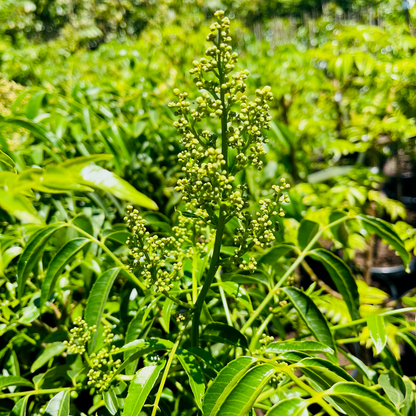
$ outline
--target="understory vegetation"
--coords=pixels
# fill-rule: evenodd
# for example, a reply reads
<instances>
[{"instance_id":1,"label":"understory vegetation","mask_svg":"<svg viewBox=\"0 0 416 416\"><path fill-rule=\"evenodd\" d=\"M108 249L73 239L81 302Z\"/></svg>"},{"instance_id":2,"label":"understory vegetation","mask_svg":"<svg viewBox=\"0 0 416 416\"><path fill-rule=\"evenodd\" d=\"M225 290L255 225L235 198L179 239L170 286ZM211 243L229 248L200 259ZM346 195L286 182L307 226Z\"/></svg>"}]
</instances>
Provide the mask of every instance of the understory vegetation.
<instances>
[{"instance_id":1,"label":"understory vegetation","mask_svg":"<svg viewBox=\"0 0 416 416\"><path fill-rule=\"evenodd\" d=\"M413 1L359 1L331 3L311 0L195 1L4 0L0 10L0 415L15 416L195 416L416 416L416 152L416 70Z\"/></svg>"}]
</instances>

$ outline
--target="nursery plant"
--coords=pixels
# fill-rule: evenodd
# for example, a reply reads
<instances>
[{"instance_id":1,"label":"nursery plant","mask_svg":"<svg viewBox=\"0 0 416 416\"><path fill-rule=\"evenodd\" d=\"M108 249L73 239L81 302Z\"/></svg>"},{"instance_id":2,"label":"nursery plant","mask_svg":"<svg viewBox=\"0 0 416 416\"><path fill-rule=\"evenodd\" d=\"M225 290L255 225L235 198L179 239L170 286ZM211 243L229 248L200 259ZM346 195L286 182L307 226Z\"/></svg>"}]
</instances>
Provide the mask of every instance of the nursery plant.
<instances>
[{"instance_id":1,"label":"nursery plant","mask_svg":"<svg viewBox=\"0 0 416 416\"><path fill-rule=\"evenodd\" d=\"M2 256L0 265L1 337L0 413L11 415L173 415L238 416L261 414L270 416L299 415L411 416L416 414L414 379L400 363L403 344L416 353L413 297L404 308L387 307L385 294L358 279L334 249L345 249L347 235L359 231L367 236L377 234L399 254L406 268L411 257L391 224L346 205L343 209L322 207L326 214L311 220L298 215L299 227L291 228L284 221L285 211L292 207L288 194L290 186L284 176L268 189L253 190L249 184L251 171L263 169L266 158L267 133L270 128L273 94L269 85L250 92L245 84L250 72L239 67L238 54L231 49L230 20L219 10L208 34L206 56L194 62L190 74L199 92L172 90L177 99L168 105L174 112L182 150L177 157L182 169L174 191L182 196L172 220L157 212L140 211L138 207L157 208L140 193L128 208L123 223L115 224L100 211L100 206L75 207L70 198L41 224L5 226L0 240ZM78 199L91 183L78 171L73 173ZM310 259L322 264L330 281L325 283L307 263ZM80 160L70 159L50 169L71 170ZM308 287L300 287L300 276L304 271L315 281ZM33 197L29 190L50 191L33 185L21 189L25 198ZM99 157L85 156L90 170L95 171ZM2 154L1 162L13 170L13 162Z\"/></svg>"}]
</instances>

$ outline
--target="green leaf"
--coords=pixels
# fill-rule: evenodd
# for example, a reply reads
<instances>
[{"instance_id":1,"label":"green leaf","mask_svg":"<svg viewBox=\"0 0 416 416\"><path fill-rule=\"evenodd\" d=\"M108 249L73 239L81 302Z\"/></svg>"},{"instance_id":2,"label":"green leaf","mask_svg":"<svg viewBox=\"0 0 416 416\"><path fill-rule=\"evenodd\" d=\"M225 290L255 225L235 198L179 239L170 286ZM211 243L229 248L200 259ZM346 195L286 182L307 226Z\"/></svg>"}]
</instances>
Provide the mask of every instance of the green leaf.
<instances>
[{"instance_id":1,"label":"green leaf","mask_svg":"<svg viewBox=\"0 0 416 416\"><path fill-rule=\"evenodd\" d=\"M93 286L90 294L88 298L84 316L85 316L85 320L89 327L93 326L95 325L97 329L89 343L89 349L91 353L93 351L97 340L98 329L100 324L101 318L104 311L108 296L115 280L121 269L120 267L107 270L99 277Z\"/></svg>"},{"instance_id":2,"label":"green leaf","mask_svg":"<svg viewBox=\"0 0 416 416\"><path fill-rule=\"evenodd\" d=\"M109 387L111 388L108 390L103 392L103 397L105 406L111 415L116 415L119 408L119 404L118 399L113 387Z\"/></svg>"},{"instance_id":3,"label":"green leaf","mask_svg":"<svg viewBox=\"0 0 416 416\"><path fill-rule=\"evenodd\" d=\"M198 408L202 409L201 408L202 404L202 400L205 392L205 384L203 374L198 362L195 358L189 351L182 349L178 349L176 355L181 364L188 376L189 382L197 404Z\"/></svg>"},{"instance_id":4,"label":"green leaf","mask_svg":"<svg viewBox=\"0 0 416 416\"><path fill-rule=\"evenodd\" d=\"M367 322L371 338L374 346L376 350L377 355L381 353L386 345L387 339L387 334L385 329L385 325L383 316L379 315L371 315L367 317Z\"/></svg>"},{"instance_id":5,"label":"green leaf","mask_svg":"<svg viewBox=\"0 0 416 416\"><path fill-rule=\"evenodd\" d=\"M33 94L28 103L26 107L26 117L30 119L34 119L38 114L40 108L44 97L46 93L46 91L38 91Z\"/></svg>"},{"instance_id":6,"label":"green leaf","mask_svg":"<svg viewBox=\"0 0 416 416\"><path fill-rule=\"evenodd\" d=\"M0 150L0 163L2 163L13 170L14 171L16 171L16 168L15 163L11 157L9 156L4 152Z\"/></svg>"},{"instance_id":7,"label":"green leaf","mask_svg":"<svg viewBox=\"0 0 416 416\"><path fill-rule=\"evenodd\" d=\"M135 416L139 415L148 396L152 389L155 385L161 372L164 369L166 361L161 359L157 364L158 365L144 367L139 370L131 382L125 402L123 416Z\"/></svg>"},{"instance_id":8,"label":"green leaf","mask_svg":"<svg viewBox=\"0 0 416 416\"><path fill-rule=\"evenodd\" d=\"M16 117L5 118L0 115L0 123L12 125L23 128L29 131L36 137L40 139L50 143L52 146L57 147L62 150L62 145L56 136L52 132L47 130L41 125L37 123L22 118Z\"/></svg>"},{"instance_id":9,"label":"green leaf","mask_svg":"<svg viewBox=\"0 0 416 416\"><path fill-rule=\"evenodd\" d=\"M45 277L42 284L40 301L39 302L39 309L43 306L49 298L61 273L75 255L85 247L92 240L81 237L79 238L74 238L63 246L55 255L50 263Z\"/></svg>"},{"instance_id":10,"label":"green leaf","mask_svg":"<svg viewBox=\"0 0 416 416\"><path fill-rule=\"evenodd\" d=\"M386 400L376 392L366 387L355 382L341 382L336 384L329 390L325 394L338 399L342 399L342 401L337 401L337 404L347 412L353 410L357 416L400 416L401 414Z\"/></svg>"},{"instance_id":11,"label":"green leaf","mask_svg":"<svg viewBox=\"0 0 416 416\"><path fill-rule=\"evenodd\" d=\"M274 366L269 364L263 364L251 368L238 382L235 387L231 389L224 402L219 409L218 412L211 412L210 415L229 416L246 416L253 406L257 398L270 379L278 369Z\"/></svg>"},{"instance_id":12,"label":"green leaf","mask_svg":"<svg viewBox=\"0 0 416 416\"><path fill-rule=\"evenodd\" d=\"M334 350L320 342L314 341L276 341L278 342L273 342L267 346L265 352L269 353L282 354L288 352L305 352L324 353L328 353L333 354Z\"/></svg>"},{"instance_id":13,"label":"green leaf","mask_svg":"<svg viewBox=\"0 0 416 416\"><path fill-rule=\"evenodd\" d=\"M200 338L210 342L216 342L221 343L248 348L247 340L243 334L239 331L233 327L222 323L214 322L207 325L203 331Z\"/></svg>"},{"instance_id":14,"label":"green leaf","mask_svg":"<svg viewBox=\"0 0 416 416\"><path fill-rule=\"evenodd\" d=\"M170 321L171 314L174 303L171 299L167 298L166 297L162 310L162 318L160 322L165 332L169 333Z\"/></svg>"},{"instance_id":15,"label":"green leaf","mask_svg":"<svg viewBox=\"0 0 416 416\"><path fill-rule=\"evenodd\" d=\"M27 414L26 409L27 411L27 406L30 396L29 394L18 401L14 406L9 416L26 416Z\"/></svg>"},{"instance_id":16,"label":"green leaf","mask_svg":"<svg viewBox=\"0 0 416 416\"><path fill-rule=\"evenodd\" d=\"M358 320L360 316L358 311L360 306L358 288L352 273L347 264L341 259L333 253L324 249L321 248L310 251L308 254L311 258L322 263L328 272L336 286L337 290L342 296L349 310L352 320Z\"/></svg>"},{"instance_id":17,"label":"green leaf","mask_svg":"<svg viewBox=\"0 0 416 416\"><path fill-rule=\"evenodd\" d=\"M305 358L298 363L297 366L304 374L313 387L318 391L323 391L328 389L338 382L347 381L351 382L355 381L345 370L329 361L319 358Z\"/></svg>"},{"instance_id":18,"label":"green leaf","mask_svg":"<svg viewBox=\"0 0 416 416\"><path fill-rule=\"evenodd\" d=\"M409 263L411 258L409 253L406 249L402 241L393 228L392 225L383 220L369 216L365 215L361 215L357 217L362 221L365 228L369 233L378 235L389 244L398 252L404 263L405 267L407 267Z\"/></svg>"},{"instance_id":19,"label":"green leaf","mask_svg":"<svg viewBox=\"0 0 416 416\"><path fill-rule=\"evenodd\" d=\"M250 312L254 311L253 310L251 300L249 296L246 291L242 285L235 282L229 281L225 282L221 282L220 285L224 290L227 294L233 297L238 301L242 303L247 309Z\"/></svg>"},{"instance_id":20,"label":"green leaf","mask_svg":"<svg viewBox=\"0 0 416 416\"><path fill-rule=\"evenodd\" d=\"M379 377L378 384L382 386L385 392L389 398L391 402L395 405L397 409L400 409L404 401L406 393L406 387L404 383L402 378L396 373L392 370L382 373Z\"/></svg>"},{"instance_id":21,"label":"green leaf","mask_svg":"<svg viewBox=\"0 0 416 416\"><path fill-rule=\"evenodd\" d=\"M70 402L69 396L69 392L67 391L62 391L55 395L49 402L45 411L44 416L69 416Z\"/></svg>"},{"instance_id":22,"label":"green leaf","mask_svg":"<svg viewBox=\"0 0 416 416\"><path fill-rule=\"evenodd\" d=\"M46 347L44 351L38 356L32 365L30 370L32 373L34 372L45 364L52 358L61 354L66 348L65 344L61 342L56 342Z\"/></svg>"},{"instance_id":23,"label":"green leaf","mask_svg":"<svg viewBox=\"0 0 416 416\"><path fill-rule=\"evenodd\" d=\"M33 384L29 381L19 376L0 376L0 390L10 386L18 386L33 387Z\"/></svg>"},{"instance_id":24,"label":"green leaf","mask_svg":"<svg viewBox=\"0 0 416 416\"><path fill-rule=\"evenodd\" d=\"M375 383L377 383L377 372L372 369L368 367L358 358L353 355L354 354L349 353L342 348L340 348L339 351L353 364L354 364L358 371L369 380Z\"/></svg>"},{"instance_id":25,"label":"green leaf","mask_svg":"<svg viewBox=\"0 0 416 416\"><path fill-rule=\"evenodd\" d=\"M91 164L78 169L72 166L71 171L76 170L78 174L82 177L84 184L106 191L121 199L148 209L157 210L159 206L149 198L135 189L135 188L126 181L115 174L96 165Z\"/></svg>"},{"instance_id":26,"label":"green leaf","mask_svg":"<svg viewBox=\"0 0 416 416\"><path fill-rule=\"evenodd\" d=\"M39 230L34 234L22 253L18 263L18 296L21 298L27 278L41 257L46 244L49 239L57 230L65 226L65 224L55 224Z\"/></svg>"},{"instance_id":27,"label":"green leaf","mask_svg":"<svg viewBox=\"0 0 416 416\"><path fill-rule=\"evenodd\" d=\"M294 398L284 399L280 401L267 412L265 416L308 416L308 412L306 409L308 405L308 402L302 399L297 397L292 397Z\"/></svg>"},{"instance_id":28,"label":"green leaf","mask_svg":"<svg viewBox=\"0 0 416 416\"><path fill-rule=\"evenodd\" d=\"M59 164L59 166L63 167L67 169L71 169L73 168L80 169L92 163L94 163L100 161L106 161L110 160L114 158L114 156L110 154L93 154L95 155L83 156L77 157L69 159Z\"/></svg>"},{"instance_id":29,"label":"green leaf","mask_svg":"<svg viewBox=\"0 0 416 416\"><path fill-rule=\"evenodd\" d=\"M212 384L208 389L206 395L204 396L202 409L204 416L212 416L217 415L222 405L230 393L241 379L247 372L252 365L256 362L256 359L252 357L239 357L222 369Z\"/></svg>"},{"instance_id":30,"label":"green leaf","mask_svg":"<svg viewBox=\"0 0 416 416\"><path fill-rule=\"evenodd\" d=\"M24 223L31 223L41 225L44 223L36 210L33 205L27 197L19 193L15 192L11 190L7 190L0 189L0 207L13 216Z\"/></svg>"},{"instance_id":31,"label":"green leaf","mask_svg":"<svg viewBox=\"0 0 416 416\"><path fill-rule=\"evenodd\" d=\"M287 287L282 289L287 295L300 316L316 339L331 348L334 352L337 351L334 339L327 322L322 314L311 299L303 292L295 288ZM326 354L331 361L338 363L336 354L327 354Z\"/></svg>"},{"instance_id":32,"label":"green leaf","mask_svg":"<svg viewBox=\"0 0 416 416\"><path fill-rule=\"evenodd\" d=\"M304 250L319 230L319 224L313 221L307 220L308 219L303 219L300 225L298 232L298 244L302 251Z\"/></svg>"},{"instance_id":33,"label":"green leaf","mask_svg":"<svg viewBox=\"0 0 416 416\"><path fill-rule=\"evenodd\" d=\"M259 257L257 260L257 264L273 265L277 260L296 248L294 245L286 243L276 245L267 252Z\"/></svg>"},{"instance_id":34,"label":"green leaf","mask_svg":"<svg viewBox=\"0 0 416 416\"><path fill-rule=\"evenodd\" d=\"M223 369L223 364L211 355L211 353L201 348L197 347L191 347L187 349L189 352L203 361L209 366L217 372L221 371L222 367Z\"/></svg>"}]
</instances>

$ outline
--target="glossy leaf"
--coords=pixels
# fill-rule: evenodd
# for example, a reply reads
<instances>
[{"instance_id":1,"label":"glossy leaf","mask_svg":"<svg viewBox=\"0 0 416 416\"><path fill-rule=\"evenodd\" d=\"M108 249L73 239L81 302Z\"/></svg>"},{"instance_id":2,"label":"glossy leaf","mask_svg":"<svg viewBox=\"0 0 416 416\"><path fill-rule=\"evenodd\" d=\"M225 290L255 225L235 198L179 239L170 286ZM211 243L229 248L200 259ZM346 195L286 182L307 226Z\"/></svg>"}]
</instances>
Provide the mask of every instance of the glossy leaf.
<instances>
[{"instance_id":1,"label":"glossy leaf","mask_svg":"<svg viewBox=\"0 0 416 416\"><path fill-rule=\"evenodd\" d=\"M358 288L351 270L345 262L333 253L324 249L315 249L308 253L311 258L322 263L333 281L338 291L342 296L349 310L352 320L356 320L360 318L358 310L360 305L359 298Z\"/></svg>"},{"instance_id":2,"label":"glossy leaf","mask_svg":"<svg viewBox=\"0 0 416 416\"><path fill-rule=\"evenodd\" d=\"M202 404L202 399L204 395L205 391L205 384L203 374L198 362L195 358L189 351L182 349L178 349L176 353L177 357L186 373L188 376L190 386L195 398L198 407L201 408Z\"/></svg>"},{"instance_id":3,"label":"glossy leaf","mask_svg":"<svg viewBox=\"0 0 416 416\"><path fill-rule=\"evenodd\" d=\"M52 398L49 402L46 408L44 415L47 416L69 416L70 402L69 395L69 391L61 391Z\"/></svg>"},{"instance_id":4,"label":"glossy leaf","mask_svg":"<svg viewBox=\"0 0 416 416\"><path fill-rule=\"evenodd\" d=\"M275 366L268 364L262 364L252 368L247 372L230 392L227 396L224 402L216 413L211 413L212 416L216 415L223 416L246 416L253 406L257 398L260 394L267 383L277 370Z\"/></svg>"},{"instance_id":5,"label":"glossy leaf","mask_svg":"<svg viewBox=\"0 0 416 416\"><path fill-rule=\"evenodd\" d=\"M201 348L197 347L191 347L187 350L196 357L200 359L206 364L216 371L217 372L221 371L222 367L223 369L223 364L211 355L211 353Z\"/></svg>"},{"instance_id":6,"label":"glossy leaf","mask_svg":"<svg viewBox=\"0 0 416 416\"><path fill-rule=\"evenodd\" d=\"M51 344L45 348L43 352L38 356L32 365L30 370L32 373L43 366L44 365L52 358L61 354L66 348L65 344L61 342L57 342Z\"/></svg>"},{"instance_id":7,"label":"glossy leaf","mask_svg":"<svg viewBox=\"0 0 416 416\"><path fill-rule=\"evenodd\" d=\"M91 240L86 238L81 237L73 239L64 245L56 254L49 265L47 272L42 284L40 301L39 302L39 307L43 306L49 298L59 277L66 266L78 252L82 250Z\"/></svg>"},{"instance_id":8,"label":"glossy leaf","mask_svg":"<svg viewBox=\"0 0 416 416\"><path fill-rule=\"evenodd\" d=\"M41 257L47 241L56 231L64 226L63 224L55 224L39 230L34 234L28 243L19 259L18 266L18 291L19 299L22 295L26 281L30 273Z\"/></svg>"},{"instance_id":9,"label":"glossy leaf","mask_svg":"<svg viewBox=\"0 0 416 416\"><path fill-rule=\"evenodd\" d=\"M255 358L251 357L240 357L233 361L223 368L207 391L206 395L204 396L202 409L204 416L212 416L217 415L222 405L232 390L255 362Z\"/></svg>"},{"instance_id":10,"label":"glossy leaf","mask_svg":"<svg viewBox=\"0 0 416 416\"><path fill-rule=\"evenodd\" d=\"M391 370L383 373L379 377L378 384L382 386L385 392L389 398L391 402L395 405L399 410L404 401L406 393L406 387L404 383L402 378L397 374Z\"/></svg>"},{"instance_id":11,"label":"glossy leaf","mask_svg":"<svg viewBox=\"0 0 416 416\"><path fill-rule=\"evenodd\" d=\"M174 303L171 299L167 298L166 297L162 310L162 320L160 320L160 322L165 332L169 333L170 321L172 310Z\"/></svg>"},{"instance_id":12,"label":"glossy leaf","mask_svg":"<svg viewBox=\"0 0 416 416\"><path fill-rule=\"evenodd\" d=\"M385 328L384 318L380 315L370 315L367 320L368 327L373 344L376 350L377 355L381 353L386 345L387 339L387 334Z\"/></svg>"},{"instance_id":13,"label":"glossy leaf","mask_svg":"<svg viewBox=\"0 0 416 416\"><path fill-rule=\"evenodd\" d=\"M97 329L94 333L89 345L90 352L93 351L96 343L98 331L102 315L104 311L106 302L113 284L121 269L118 267L107 270L99 277L93 286L88 299L85 311L85 320L90 327L95 325Z\"/></svg>"},{"instance_id":14,"label":"glossy leaf","mask_svg":"<svg viewBox=\"0 0 416 416\"><path fill-rule=\"evenodd\" d=\"M360 218L364 226L369 233L378 235L389 244L398 252L404 263L405 267L407 267L410 261L410 256L409 252L405 248L404 244L393 228L390 224L383 220L366 215L361 215L357 217Z\"/></svg>"},{"instance_id":15,"label":"glossy leaf","mask_svg":"<svg viewBox=\"0 0 416 416\"><path fill-rule=\"evenodd\" d=\"M147 398L157 381L166 364L165 360L160 360L157 365L144 367L139 370L134 377L130 385L124 405L124 409L123 416L135 416L139 415Z\"/></svg>"},{"instance_id":16,"label":"glossy leaf","mask_svg":"<svg viewBox=\"0 0 416 416\"><path fill-rule=\"evenodd\" d=\"M111 415L116 415L118 411L119 407L119 402L116 394L113 387L109 387L111 388L103 392L103 397L105 406Z\"/></svg>"},{"instance_id":17,"label":"glossy leaf","mask_svg":"<svg viewBox=\"0 0 416 416\"><path fill-rule=\"evenodd\" d=\"M19 376L0 376L0 390L10 386L18 386L33 387L33 384L29 381Z\"/></svg>"},{"instance_id":18,"label":"glossy leaf","mask_svg":"<svg viewBox=\"0 0 416 416\"><path fill-rule=\"evenodd\" d=\"M14 406L9 416L26 416L27 414L27 407L30 396L28 395L19 400Z\"/></svg>"},{"instance_id":19,"label":"glossy leaf","mask_svg":"<svg viewBox=\"0 0 416 416\"><path fill-rule=\"evenodd\" d=\"M319 230L319 224L313 221L312 221L305 219L301 222L298 232L298 244L302 251L304 250Z\"/></svg>"},{"instance_id":20,"label":"glossy leaf","mask_svg":"<svg viewBox=\"0 0 416 416\"><path fill-rule=\"evenodd\" d=\"M282 289L287 295L300 316L316 339L322 343L330 347L333 351L337 351L334 339L327 322L322 314L311 299L303 292L295 288L288 287ZM338 361L336 355L327 353L328 358L332 361L336 362Z\"/></svg>"},{"instance_id":21,"label":"glossy leaf","mask_svg":"<svg viewBox=\"0 0 416 416\"><path fill-rule=\"evenodd\" d=\"M247 340L243 334L235 328L225 324L217 322L214 322L207 325L203 331L201 335L201 339L212 342L217 342L237 346L248 348Z\"/></svg>"},{"instance_id":22,"label":"glossy leaf","mask_svg":"<svg viewBox=\"0 0 416 416\"><path fill-rule=\"evenodd\" d=\"M14 171L16 170L15 161L14 163L13 159L4 152L0 150L0 162L9 168L10 168Z\"/></svg>"},{"instance_id":23,"label":"glossy leaf","mask_svg":"<svg viewBox=\"0 0 416 416\"><path fill-rule=\"evenodd\" d=\"M284 399L280 401L267 412L265 416L308 416L308 412L306 409L308 405L307 401L297 397L292 397L294 398Z\"/></svg>"},{"instance_id":24,"label":"glossy leaf","mask_svg":"<svg viewBox=\"0 0 416 416\"><path fill-rule=\"evenodd\" d=\"M148 209L154 210L158 210L156 203L146 196L138 191L126 181L115 174L96 165L91 164L83 167L78 173L82 178L84 184L92 186L108 192L121 199ZM73 170L77 168L73 167L70 169Z\"/></svg>"},{"instance_id":25,"label":"glossy leaf","mask_svg":"<svg viewBox=\"0 0 416 416\"><path fill-rule=\"evenodd\" d=\"M355 382L340 382L335 385L329 390L325 394L343 401L336 401L341 408L345 408L347 412L351 409L355 412L357 416L399 416L401 415L389 402L376 392L366 387Z\"/></svg>"},{"instance_id":26,"label":"glossy leaf","mask_svg":"<svg viewBox=\"0 0 416 416\"><path fill-rule=\"evenodd\" d=\"M276 341L278 342L273 342L268 345L265 352L269 353L282 354L288 352L298 352L327 353L332 354L335 352L331 348L320 342L314 341Z\"/></svg>"}]
</instances>

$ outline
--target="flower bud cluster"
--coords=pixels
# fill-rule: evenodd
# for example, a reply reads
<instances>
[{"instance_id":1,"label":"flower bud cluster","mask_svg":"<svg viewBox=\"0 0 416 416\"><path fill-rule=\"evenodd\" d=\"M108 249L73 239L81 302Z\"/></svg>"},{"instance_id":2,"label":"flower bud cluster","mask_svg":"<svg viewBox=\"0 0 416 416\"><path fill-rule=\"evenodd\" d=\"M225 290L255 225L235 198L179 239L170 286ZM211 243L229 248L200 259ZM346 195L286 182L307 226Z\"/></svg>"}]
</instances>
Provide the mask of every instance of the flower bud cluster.
<instances>
[{"instance_id":1,"label":"flower bud cluster","mask_svg":"<svg viewBox=\"0 0 416 416\"><path fill-rule=\"evenodd\" d=\"M131 271L138 269L140 275L149 289L154 285L157 292L169 291L174 286L174 282L179 281L182 275L182 260L184 256L181 249L181 244L174 236L166 237L160 237L157 235L150 235L145 226L145 220L140 216L138 211L131 206L127 206L127 216L124 218L129 228L132 233L132 237L127 240L130 250L129 254L132 259Z\"/></svg>"},{"instance_id":2,"label":"flower bud cluster","mask_svg":"<svg viewBox=\"0 0 416 416\"><path fill-rule=\"evenodd\" d=\"M87 323L80 317L75 319L74 324L75 325L70 331L70 340L68 341L65 340L64 343L67 347L67 354L82 354L86 352L86 344L91 340L91 334L96 330L96 326L88 327Z\"/></svg>"},{"instance_id":3,"label":"flower bud cluster","mask_svg":"<svg viewBox=\"0 0 416 416\"><path fill-rule=\"evenodd\" d=\"M288 203L289 199L288 195L281 192L287 189L291 186L282 178L280 186L276 185L271 186L274 192L271 200L268 198L259 201L260 209L253 215L248 212L238 212L237 217L240 221L241 226L236 229L236 233L234 238L234 242L237 248L235 251L234 258L240 269L254 272L256 268L256 264L254 259L250 259L250 262L241 261L241 257L253 245L263 248L270 247L275 240L273 223L272 218L278 216L283 217L284 213L283 209L277 205L280 203Z\"/></svg>"},{"instance_id":4,"label":"flower bud cluster","mask_svg":"<svg viewBox=\"0 0 416 416\"><path fill-rule=\"evenodd\" d=\"M88 377L88 386L97 388L100 392L108 390L115 375L118 369L121 365L121 359L114 360L113 355L118 353L118 348L112 345L114 336L111 331L111 327L105 327L104 332L104 344L107 344L98 353L94 353L89 356L90 369L87 375Z\"/></svg>"}]
</instances>

